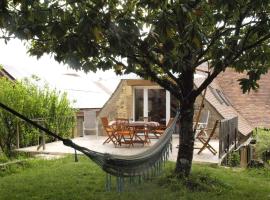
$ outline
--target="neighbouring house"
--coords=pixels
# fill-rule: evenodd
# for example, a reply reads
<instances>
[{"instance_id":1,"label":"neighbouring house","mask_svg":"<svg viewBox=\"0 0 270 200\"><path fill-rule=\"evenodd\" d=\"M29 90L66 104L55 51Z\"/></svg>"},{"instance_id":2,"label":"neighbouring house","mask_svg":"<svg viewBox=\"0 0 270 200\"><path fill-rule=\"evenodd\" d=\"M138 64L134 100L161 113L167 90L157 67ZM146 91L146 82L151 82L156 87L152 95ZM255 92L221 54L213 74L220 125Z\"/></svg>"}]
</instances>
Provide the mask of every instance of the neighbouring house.
<instances>
[{"instance_id":1,"label":"neighbouring house","mask_svg":"<svg viewBox=\"0 0 270 200\"><path fill-rule=\"evenodd\" d=\"M261 78L258 82L259 88L255 91L252 90L248 93L243 94L238 80L242 78L246 77L246 75L238 73L231 69L227 69L226 71L218 76L217 80L219 83L222 90L230 100L232 105L239 114L244 117L252 128L261 127L266 128L270 128L270 73L261 76Z\"/></svg>"},{"instance_id":2,"label":"neighbouring house","mask_svg":"<svg viewBox=\"0 0 270 200\"><path fill-rule=\"evenodd\" d=\"M238 73L231 69L227 69L225 73L220 74L216 80L220 83L221 88L230 100L232 105L235 109L247 122L250 126L254 129L258 127L270 129L270 125L270 73L265 73L267 74L261 76L260 80L258 81L259 87L257 90L248 92L250 93L243 94L238 81L240 79L246 77L246 75ZM250 143L251 138L245 142L241 146L241 166L246 166L252 158L253 159L256 154L254 148ZM251 142L254 143L254 141Z\"/></svg>"}]
</instances>

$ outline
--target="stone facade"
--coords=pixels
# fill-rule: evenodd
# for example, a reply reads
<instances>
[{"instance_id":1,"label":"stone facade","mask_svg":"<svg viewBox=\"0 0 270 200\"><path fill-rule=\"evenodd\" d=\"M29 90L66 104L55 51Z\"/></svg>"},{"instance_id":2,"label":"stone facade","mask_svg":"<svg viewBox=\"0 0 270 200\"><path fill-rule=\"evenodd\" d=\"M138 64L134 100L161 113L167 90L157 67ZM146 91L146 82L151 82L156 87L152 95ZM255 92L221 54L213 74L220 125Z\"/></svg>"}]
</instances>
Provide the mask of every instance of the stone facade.
<instances>
[{"instance_id":1,"label":"stone facade","mask_svg":"<svg viewBox=\"0 0 270 200\"><path fill-rule=\"evenodd\" d=\"M104 135L105 133L102 126L100 118L105 116L108 117L109 121L113 120L118 117L121 118L130 118L132 115L133 101L132 86L128 85L126 80L122 80L119 84L117 88L110 98L100 111L97 117L98 131L98 135Z\"/></svg>"}]
</instances>

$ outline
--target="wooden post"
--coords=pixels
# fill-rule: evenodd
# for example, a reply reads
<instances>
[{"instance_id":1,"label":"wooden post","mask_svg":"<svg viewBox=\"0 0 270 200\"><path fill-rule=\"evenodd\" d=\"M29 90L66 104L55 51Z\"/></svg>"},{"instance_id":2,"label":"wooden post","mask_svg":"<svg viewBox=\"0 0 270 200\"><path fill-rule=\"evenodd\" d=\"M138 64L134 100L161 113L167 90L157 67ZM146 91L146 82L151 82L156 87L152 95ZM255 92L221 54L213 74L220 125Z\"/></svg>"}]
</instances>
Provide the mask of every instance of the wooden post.
<instances>
[{"instance_id":1,"label":"wooden post","mask_svg":"<svg viewBox=\"0 0 270 200\"><path fill-rule=\"evenodd\" d=\"M202 96L202 99L199 110L196 120L194 127L194 134L196 130L199 122L201 113L204 106L204 102L206 93L207 87L206 87ZM208 64L208 71L200 69L197 69L195 70L205 73L207 73L209 77L210 73L209 68L209 62Z\"/></svg>"},{"instance_id":2,"label":"wooden post","mask_svg":"<svg viewBox=\"0 0 270 200\"><path fill-rule=\"evenodd\" d=\"M202 94L202 99L198 113L197 117L196 118L194 129L194 133L196 131L200 118L201 113L204 106L204 101L206 93L207 88L206 90L205 88L203 95Z\"/></svg>"},{"instance_id":3,"label":"wooden post","mask_svg":"<svg viewBox=\"0 0 270 200\"><path fill-rule=\"evenodd\" d=\"M43 150L45 150L45 134L43 130L42 132L42 142Z\"/></svg>"},{"instance_id":4,"label":"wooden post","mask_svg":"<svg viewBox=\"0 0 270 200\"><path fill-rule=\"evenodd\" d=\"M17 136L16 144L16 148L19 149L20 147L20 140L19 127L19 122L17 122L16 129L16 138Z\"/></svg>"},{"instance_id":5,"label":"wooden post","mask_svg":"<svg viewBox=\"0 0 270 200\"><path fill-rule=\"evenodd\" d=\"M247 147L243 147L242 149L241 147L240 154L240 167L246 168L247 166L248 159L247 156Z\"/></svg>"},{"instance_id":6,"label":"wooden post","mask_svg":"<svg viewBox=\"0 0 270 200\"><path fill-rule=\"evenodd\" d=\"M77 121L76 116L73 116L74 123L72 129L72 136L74 139L77 135Z\"/></svg>"},{"instance_id":7,"label":"wooden post","mask_svg":"<svg viewBox=\"0 0 270 200\"><path fill-rule=\"evenodd\" d=\"M41 137L41 144L38 144L37 150L38 150L42 147L44 151L46 149L45 144L46 144L45 137L46 136L45 133L46 132L40 131ZM44 121L36 119L38 120L36 120L37 122L37 123L41 124L39 123L43 122L43 128L44 126ZM40 138L39 136L38 143Z\"/></svg>"}]
</instances>

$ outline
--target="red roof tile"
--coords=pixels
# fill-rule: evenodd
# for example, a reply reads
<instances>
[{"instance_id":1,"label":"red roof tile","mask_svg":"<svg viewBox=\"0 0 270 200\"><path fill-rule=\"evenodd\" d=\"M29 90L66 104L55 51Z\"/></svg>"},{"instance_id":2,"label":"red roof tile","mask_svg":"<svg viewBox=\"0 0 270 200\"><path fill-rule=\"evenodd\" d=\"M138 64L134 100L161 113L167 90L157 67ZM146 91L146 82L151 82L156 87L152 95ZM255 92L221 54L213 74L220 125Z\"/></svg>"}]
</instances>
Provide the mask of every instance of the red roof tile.
<instances>
[{"instance_id":1,"label":"red roof tile","mask_svg":"<svg viewBox=\"0 0 270 200\"><path fill-rule=\"evenodd\" d=\"M205 98L223 118L232 118L236 116L238 116L238 128L239 132L245 136L247 136L252 132L253 128L250 126L248 121L238 112L237 112L235 108L229 104L228 106L225 102L223 103L221 103L211 90L210 88L217 89L222 92L222 88L220 86L217 81L213 81L208 88L206 94ZM204 80L204 78L199 78L201 79L195 79L195 85L198 87ZM231 103L231 99L226 96L225 94L225 99L226 97L229 101L229 103Z\"/></svg>"},{"instance_id":2,"label":"red roof tile","mask_svg":"<svg viewBox=\"0 0 270 200\"><path fill-rule=\"evenodd\" d=\"M232 69L227 69L226 72L220 74L216 79L223 91L230 99L234 108L253 126L253 128L257 127L261 127L270 128L270 72L265 75L261 76L261 80L258 82L260 86L257 91L252 91L249 93L243 94L239 84L238 79L245 77L245 74L241 74L236 72Z\"/></svg>"}]
</instances>

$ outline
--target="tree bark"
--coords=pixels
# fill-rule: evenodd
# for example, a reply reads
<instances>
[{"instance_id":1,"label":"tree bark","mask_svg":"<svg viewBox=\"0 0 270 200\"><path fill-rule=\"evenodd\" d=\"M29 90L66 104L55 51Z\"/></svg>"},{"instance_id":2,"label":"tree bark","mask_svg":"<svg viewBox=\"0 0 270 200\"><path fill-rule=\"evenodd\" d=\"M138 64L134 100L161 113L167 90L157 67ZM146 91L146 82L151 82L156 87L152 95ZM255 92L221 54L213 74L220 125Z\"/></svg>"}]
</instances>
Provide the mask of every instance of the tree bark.
<instances>
[{"instance_id":1,"label":"tree bark","mask_svg":"<svg viewBox=\"0 0 270 200\"><path fill-rule=\"evenodd\" d=\"M177 159L175 173L176 171L177 176L181 177L185 177L189 176L191 169L192 161L193 157L194 143L193 122L194 109L193 106L194 103L191 102L190 104L186 105L181 108L180 125L180 129L179 146Z\"/></svg>"},{"instance_id":2,"label":"tree bark","mask_svg":"<svg viewBox=\"0 0 270 200\"><path fill-rule=\"evenodd\" d=\"M175 172L178 177L188 177L191 171L192 161L193 157L194 143L193 120L194 112L194 107L195 97L190 96L194 86L194 74L191 70L190 72L186 72L183 75L184 80L183 91L185 98L183 102L181 102L180 109L180 119L179 146L177 159L176 164Z\"/></svg>"}]
</instances>

